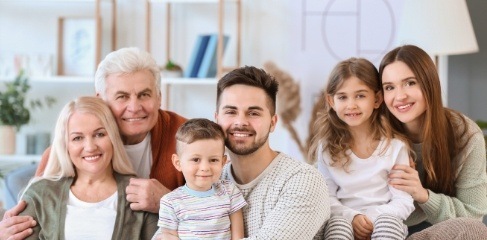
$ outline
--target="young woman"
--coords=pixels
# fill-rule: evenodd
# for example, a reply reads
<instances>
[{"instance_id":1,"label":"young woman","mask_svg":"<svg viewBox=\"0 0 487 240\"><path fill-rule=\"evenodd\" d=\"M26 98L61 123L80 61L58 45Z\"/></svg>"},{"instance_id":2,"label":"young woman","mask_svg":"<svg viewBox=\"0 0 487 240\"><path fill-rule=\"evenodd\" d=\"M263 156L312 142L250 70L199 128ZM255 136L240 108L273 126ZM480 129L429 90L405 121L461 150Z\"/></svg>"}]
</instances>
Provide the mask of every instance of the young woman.
<instances>
[{"instance_id":1,"label":"young woman","mask_svg":"<svg viewBox=\"0 0 487 240\"><path fill-rule=\"evenodd\" d=\"M407 235L407 227L402 223L414 209L413 200L409 194L391 187L388 183L388 175L395 164L409 166L409 148L406 143L398 139L385 118L381 116L380 109L382 102L382 96L377 69L369 61L359 58L352 58L339 63L332 71L325 91L326 99L324 112L319 116L314 124L316 134L311 143L309 159L317 159L318 168L327 181L331 205L331 218L325 228L325 239L341 238L345 236L349 239L375 239L384 237L388 239L404 239Z\"/></svg>"},{"instance_id":2,"label":"young woman","mask_svg":"<svg viewBox=\"0 0 487 240\"><path fill-rule=\"evenodd\" d=\"M409 230L413 232L446 220L459 217L467 217L481 219L487 212L487 193L486 154L484 138L481 130L473 121L460 113L444 107L442 103L440 83L436 68L430 56L424 50L412 45L406 45L394 49L385 55L379 69L384 96L387 117L395 129L405 134L412 143L416 157L416 168L402 165L398 165L393 168L399 171L389 174L391 185L410 194L415 201L416 209L406 221L407 226L418 226Z\"/></svg>"},{"instance_id":3,"label":"young woman","mask_svg":"<svg viewBox=\"0 0 487 240\"><path fill-rule=\"evenodd\" d=\"M102 99L95 97L82 97L68 103L61 112L57 121L49 161L42 176L33 179L21 198L27 202L27 207L21 215L32 216L37 223L28 239L151 239L157 228L157 215L144 212L133 212L126 200L125 190L134 172L123 147L116 123L110 110Z\"/></svg>"}]
</instances>

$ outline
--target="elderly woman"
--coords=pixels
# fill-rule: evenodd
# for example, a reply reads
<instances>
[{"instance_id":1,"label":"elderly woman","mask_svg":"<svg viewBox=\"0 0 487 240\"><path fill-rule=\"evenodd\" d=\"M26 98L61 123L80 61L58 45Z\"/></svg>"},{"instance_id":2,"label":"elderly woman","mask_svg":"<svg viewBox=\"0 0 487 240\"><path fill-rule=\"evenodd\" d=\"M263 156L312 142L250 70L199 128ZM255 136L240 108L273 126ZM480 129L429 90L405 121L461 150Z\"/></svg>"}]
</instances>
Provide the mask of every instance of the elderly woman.
<instances>
[{"instance_id":1,"label":"elderly woman","mask_svg":"<svg viewBox=\"0 0 487 240\"><path fill-rule=\"evenodd\" d=\"M32 216L38 223L33 229L33 234L27 239L150 239L157 229L157 215L145 212L133 212L125 198L125 190L129 182L129 178L134 176L134 172L123 147L116 123L109 108L100 98L92 97L82 97L68 103L61 112L56 124L54 138L47 166L42 176L33 179L21 198L27 202L27 208L20 214Z\"/></svg>"}]
</instances>

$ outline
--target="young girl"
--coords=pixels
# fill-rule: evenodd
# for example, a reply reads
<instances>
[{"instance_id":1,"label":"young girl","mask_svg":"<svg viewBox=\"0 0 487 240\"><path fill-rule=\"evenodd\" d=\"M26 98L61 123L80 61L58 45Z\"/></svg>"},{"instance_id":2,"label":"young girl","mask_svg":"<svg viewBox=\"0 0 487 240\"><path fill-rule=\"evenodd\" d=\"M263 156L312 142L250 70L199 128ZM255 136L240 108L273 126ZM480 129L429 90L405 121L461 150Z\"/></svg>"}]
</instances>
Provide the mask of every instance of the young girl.
<instances>
[{"instance_id":1,"label":"young girl","mask_svg":"<svg viewBox=\"0 0 487 240\"><path fill-rule=\"evenodd\" d=\"M440 82L436 68L430 56L424 50L412 45L405 45L394 49L385 55L380 65L380 73L385 103L387 107L386 115L394 128L405 134L412 143L416 156L416 169L405 166L395 166L400 171L391 175L391 183L395 188L408 192L416 202L416 209L406 221L407 226L415 226L409 230L413 232L443 221L460 217L466 217L479 219L487 213L487 191L486 152L483 134L479 127L471 120L462 114L444 107L442 103ZM471 226L462 229L473 230Z\"/></svg>"},{"instance_id":2,"label":"young girl","mask_svg":"<svg viewBox=\"0 0 487 240\"><path fill-rule=\"evenodd\" d=\"M325 92L326 100L325 108L314 124L316 134L311 143L309 154L309 159L317 159L318 168L327 181L329 191L332 217L325 227L325 239L329 239L346 236L350 239L368 239L372 238L403 239L407 236L407 229L403 222L414 209L413 200L409 194L391 187L388 183L388 175L395 164L409 165L409 146L397 137L380 113L382 98L378 72L371 62L361 58L351 58L339 63L332 71Z\"/></svg>"}]
</instances>

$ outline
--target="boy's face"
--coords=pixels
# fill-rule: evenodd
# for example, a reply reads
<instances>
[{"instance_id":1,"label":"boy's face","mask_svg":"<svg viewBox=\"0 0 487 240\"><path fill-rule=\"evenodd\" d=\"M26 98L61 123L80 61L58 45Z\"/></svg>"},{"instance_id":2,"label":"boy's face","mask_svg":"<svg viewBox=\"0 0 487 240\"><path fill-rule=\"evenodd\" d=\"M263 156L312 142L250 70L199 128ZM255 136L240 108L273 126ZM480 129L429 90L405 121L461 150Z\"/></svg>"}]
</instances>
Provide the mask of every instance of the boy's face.
<instances>
[{"instance_id":1,"label":"boy's face","mask_svg":"<svg viewBox=\"0 0 487 240\"><path fill-rule=\"evenodd\" d=\"M224 154L224 143L222 139L207 139L203 140L198 140L189 144L181 143L182 145L181 150L179 154L173 154L172 159L174 165L177 170L182 172L189 188L198 191L206 191L211 189L211 185L219 180L226 157Z\"/></svg>"}]
</instances>

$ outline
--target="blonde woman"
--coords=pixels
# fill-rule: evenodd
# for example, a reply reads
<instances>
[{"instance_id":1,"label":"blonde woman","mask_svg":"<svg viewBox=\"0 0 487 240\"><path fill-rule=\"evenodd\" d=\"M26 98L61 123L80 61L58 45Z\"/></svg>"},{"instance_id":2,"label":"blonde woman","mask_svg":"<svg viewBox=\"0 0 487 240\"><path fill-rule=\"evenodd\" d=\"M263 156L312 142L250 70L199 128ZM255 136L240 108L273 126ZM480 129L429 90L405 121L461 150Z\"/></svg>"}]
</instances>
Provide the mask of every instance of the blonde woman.
<instances>
[{"instance_id":1,"label":"blonde woman","mask_svg":"<svg viewBox=\"0 0 487 240\"><path fill-rule=\"evenodd\" d=\"M34 178L21 198L27 202L27 208L20 214L32 216L37 223L28 239L150 239L157 229L157 215L145 212L133 212L125 197L125 190L129 182L129 178L135 175L122 144L117 125L110 110L102 99L94 97L82 97L68 103L61 112L56 124L54 138L47 166L42 176Z\"/></svg>"}]
</instances>

